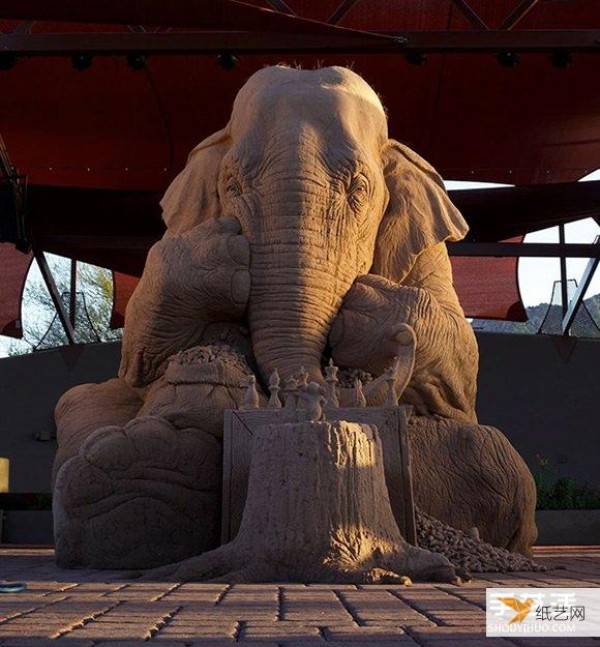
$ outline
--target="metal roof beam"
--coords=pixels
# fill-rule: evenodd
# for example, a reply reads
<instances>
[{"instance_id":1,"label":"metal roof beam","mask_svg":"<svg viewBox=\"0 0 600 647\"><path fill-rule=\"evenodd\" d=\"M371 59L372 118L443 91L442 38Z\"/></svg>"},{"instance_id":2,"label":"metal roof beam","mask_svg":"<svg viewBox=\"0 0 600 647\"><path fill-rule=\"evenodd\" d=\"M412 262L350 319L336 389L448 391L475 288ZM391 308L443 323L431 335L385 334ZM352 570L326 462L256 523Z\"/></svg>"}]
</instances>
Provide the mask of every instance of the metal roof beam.
<instances>
[{"instance_id":1,"label":"metal roof beam","mask_svg":"<svg viewBox=\"0 0 600 647\"><path fill-rule=\"evenodd\" d=\"M339 24L342 20L349 12L360 0L344 0L341 4L329 17L326 22L331 25L335 25Z\"/></svg>"},{"instance_id":2,"label":"metal roof beam","mask_svg":"<svg viewBox=\"0 0 600 647\"><path fill-rule=\"evenodd\" d=\"M551 52L560 49L576 52L600 52L600 30L520 31L427 31L388 33L346 32L342 29L339 33L300 33L221 31L153 33L64 33L0 34L0 52L22 56L57 56L84 53L92 55L122 55L130 53L153 55L188 55L214 54L224 51L252 54L287 53L403 53L414 51L443 54L454 53L496 53L500 51L537 52Z\"/></svg>"},{"instance_id":3,"label":"metal roof beam","mask_svg":"<svg viewBox=\"0 0 600 647\"><path fill-rule=\"evenodd\" d=\"M534 8L536 4L538 4L539 0L521 0L512 12L508 15L499 28L502 30L512 30L529 11Z\"/></svg>"},{"instance_id":4,"label":"metal roof beam","mask_svg":"<svg viewBox=\"0 0 600 647\"><path fill-rule=\"evenodd\" d=\"M281 52L308 53L320 54L330 52L369 52L402 51L395 39L378 35L346 33L309 34L303 33L228 31L208 31L202 32L137 33L72 33L0 34L0 52L20 56L68 56L80 53L92 55L123 55L131 53L154 55L218 54L224 51L261 54Z\"/></svg>"},{"instance_id":5,"label":"metal roof beam","mask_svg":"<svg viewBox=\"0 0 600 647\"><path fill-rule=\"evenodd\" d=\"M563 256L569 258L600 258L600 245L593 244L527 243L483 243L458 242L447 244L450 256L503 257L559 257Z\"/></svg>"},{"instance_id":6,"label":"metal roof beam","mask_svg":"<svg viewBox=\"0 0 600 647\"><path fill-rule=\"evenodd\" d=\"M465 0L450 0L452 5L456 7L465 18L469 21L471 25L477 29L485 30L489 30L489 27Z\"/></svg>"},{"instance_id":7,"label":"metal roof beam","mask_svg":"<svg viewBox=\"0 0 600 647\"><path fill-rule=\"evenodd\" d=\"M449 31L378 32L374 32L406 39L404 47L405 51L418 50L433 53L496 53L502 51L535 52L552 52L558 49L565 49L569 51L579 51L600 52L600 30L528 30L508 31L504 30L472 31Z\"/></svg>"},{"instance_id":8,"label":"metal roof beam","mask_svg":"<svg viewBox=\"0 0 600 647\"><path fill-rule=\"evenodd\" d=\"M266 0L267 3L274 9L279 12L292 16L297 16L296 12L292 9L282 0Z\"/></svg>"}]
</instances>

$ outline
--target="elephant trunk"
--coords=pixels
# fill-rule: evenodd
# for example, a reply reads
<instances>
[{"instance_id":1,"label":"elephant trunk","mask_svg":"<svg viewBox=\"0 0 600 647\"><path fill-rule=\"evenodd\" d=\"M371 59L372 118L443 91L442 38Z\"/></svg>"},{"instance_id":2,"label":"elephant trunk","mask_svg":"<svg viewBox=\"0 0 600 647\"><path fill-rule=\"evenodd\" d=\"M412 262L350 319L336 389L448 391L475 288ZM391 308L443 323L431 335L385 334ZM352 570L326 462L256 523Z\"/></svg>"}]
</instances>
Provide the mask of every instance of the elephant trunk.
<instances>
[{"instance_id":1,"label":"elephant trunk","mask_svg":"<svg viewBox=\"0 0 600 647\"><path fill-rule=\"evenodd\" d=\"M248 321L254 354L262 379L267 382L273 370L277 369L282 378L289 377L303 366L312 380L323 382L321 362L330 328L341 306L343 298L356 277L357 246L346 243L355 239L353 220L343 216L344 195L338 185L327 180L329 171L319 153L320 136L310 128L304 127L279 133L265 148L269 154L269 162L255 185L263 189L262 198L247 210L240 209L240 222L250 245L251 290L248 305Z\"/></svg>"},{"instance_id":2,"label":"elephant trunk","mask_svg":"<svg viewBox=\"0 0 600 647\"><path fill-rule=\"evenodd\" d=\"M272 371L276 368L283 379L304 366L311 379L322 383L321 361L330 328L339 309L344 295L351 285L353 277L341 275L339 264L326 259L327 253L319 254L320 246L303 246L297 240L273 244L251 243L251 258L252 284L249 305L248 318L254 353L262 378L267 381Z\"/></svg>"}]
</instances>

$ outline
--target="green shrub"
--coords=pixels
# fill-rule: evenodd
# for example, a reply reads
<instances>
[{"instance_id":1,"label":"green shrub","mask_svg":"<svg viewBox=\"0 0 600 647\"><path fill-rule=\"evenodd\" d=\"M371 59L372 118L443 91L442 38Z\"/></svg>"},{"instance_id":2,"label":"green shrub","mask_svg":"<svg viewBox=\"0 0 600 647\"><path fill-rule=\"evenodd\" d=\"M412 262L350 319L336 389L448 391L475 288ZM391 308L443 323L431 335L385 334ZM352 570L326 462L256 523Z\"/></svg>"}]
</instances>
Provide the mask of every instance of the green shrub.
<instances>
[{"instance_id":1,"label":"green shrub","mask_svg":"<svg viewBox=\"0 0 600 647\"><path fill-rule=\"evenodd\" d=\"M586 483L581 483L571 477L563 477L557 478L553 473L551 459L545 459L537 455L536 460L539 468L534 472L534 478L537 490L537 510L583 510L600 509L600 489L590 486Z\"/></svg>"}]
</instances>

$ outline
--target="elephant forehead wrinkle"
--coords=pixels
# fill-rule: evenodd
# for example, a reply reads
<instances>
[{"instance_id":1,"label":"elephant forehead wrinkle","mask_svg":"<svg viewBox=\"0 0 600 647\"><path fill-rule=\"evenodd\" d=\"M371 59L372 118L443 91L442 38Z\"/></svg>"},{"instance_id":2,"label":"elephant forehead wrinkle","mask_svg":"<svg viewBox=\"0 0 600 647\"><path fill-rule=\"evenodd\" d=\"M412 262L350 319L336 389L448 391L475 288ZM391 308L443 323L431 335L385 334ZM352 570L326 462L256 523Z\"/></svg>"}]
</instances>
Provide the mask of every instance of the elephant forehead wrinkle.
<instances>
[{"instance_id":1,"label":"elephant forehead wrinkle","mask_svg":"<svg viewBox=\"0 0 600 647\"><path fill-rule=\"evenodd\" d=\"M318 173L316 168L307 167L306 169L272 168L261 177L260 186L266 188L271 199L276 200L280 196L285 199L288 194L300 194L307 198L314 198L321 199L323 196L323 192L329 189L330 185L322 175Z\"/></svg>"},{"instance_id":2,"label":"elephant forehead wrinkle","mask_svg":"<svg viewBox=\"0 0 600 647\"><path fill-rule=\"evenodd\" d=\"M301 169L305 171L309 169L317 169L325 164L325 160L323 152L324 146L324 139L317 134L308 130L300 132L287 132L280 134L271 134L264 146L263 157L260 163L263 169L292 169L296 170Z\"/></svg>"}]
</instances>

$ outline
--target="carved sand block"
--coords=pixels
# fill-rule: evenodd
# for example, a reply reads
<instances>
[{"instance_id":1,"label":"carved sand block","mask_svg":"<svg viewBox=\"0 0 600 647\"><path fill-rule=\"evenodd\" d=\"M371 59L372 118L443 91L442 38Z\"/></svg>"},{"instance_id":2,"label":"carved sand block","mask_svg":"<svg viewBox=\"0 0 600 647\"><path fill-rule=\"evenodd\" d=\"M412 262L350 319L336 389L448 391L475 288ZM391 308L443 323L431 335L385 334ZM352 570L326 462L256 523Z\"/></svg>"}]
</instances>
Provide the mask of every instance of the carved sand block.
<instances>
[{"instance_id":1,"label":"carved sand block","mask_svg":"<svg viewBox=\"0 0 600 647\"><path fill-rule=\"evenodd\" d=\"M408 544L402 536L394 518L385 480L382 443L375 425L338 420L272 424L259 427L254 434L246 503L238 533L232 541L213 551L170 565L149 571L143 579L249 582L295 581L299 582L410 583L411 579L462 583L451 563L443 556Z\"/></svg>"},{"instance_id":2,"label":"carved sand block","mask_svg":"<svg viewBox=\"0 0 600 647\"><path fill-rule=\"evenodd\" d=\"M359 406L342 418L377 425L385 447L389 438L380 420L358 418L366 408L405 404L414 406L411 445L416 467L415 496L424 512L460 529L479 528L482 539L526 553L534 541L535 484L526 466L500 432L476 424L475 406L478 353L475 337L455 294L446 242L463 239L468 225L449 199L439 174L414 151L389 138L386 113L375 91L358 74L340 67L303 70L278 66L260 70L241 88L226 126L197 146L161 201L166 233L149 252L143 275L127 307L119 380L73 388L62 399L57 409L58 447L54 501L62 511L57 529L57 557L61 565L143 568L201 553L218 532L220 457L223 411L241 406L251 415L262 407L294 413L300 407L318 421L325 397L329 408ZM269 456L272 473L294 466L307 482L312 478L300 467L291 444L274 444L293 453ZM363 441L337 429L349 444L366 451L372 442L365 428ZM389 458L399 452L388 448L382 469L391 493L407 491L390 484ZM380 487L376 483L357 498L358 507ZM373 511L372 528L388 525ZM219 350L188 351L220 345ZM268 385L271 399L261 392Z\"/></svg>"},{"instance_id":3,"label":"carved sand block","mask_svg":"<svg viewBox=\"0 0 600 647\"><path fill-rule=\"evenodd\" d=\"M416 545L415 517L413 497L413 489L409 450L407 440L407 427L412 411L410 406L382 407L325 409L325 419L330 420L343 420L376 426L382 442L385 480L387 485L391 507L398 528L408 542ZM307 410L267 409L250 411L231 410L225 412L223 444L223 481L221 543L226 543L235 538L239 529L247 496L253 440L259 429L267 425L308 421Z\"/></svg>"}]
</instances>

